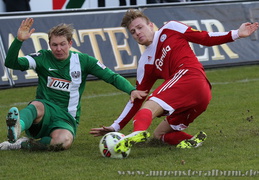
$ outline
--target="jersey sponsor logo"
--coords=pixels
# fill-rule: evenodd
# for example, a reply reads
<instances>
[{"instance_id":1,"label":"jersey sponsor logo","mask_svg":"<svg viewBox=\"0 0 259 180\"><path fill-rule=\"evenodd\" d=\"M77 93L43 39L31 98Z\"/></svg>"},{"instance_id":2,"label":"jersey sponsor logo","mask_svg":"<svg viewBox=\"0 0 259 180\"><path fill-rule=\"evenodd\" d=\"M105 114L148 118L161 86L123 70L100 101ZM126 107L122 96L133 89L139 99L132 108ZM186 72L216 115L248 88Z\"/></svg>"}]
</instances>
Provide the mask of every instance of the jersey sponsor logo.
<instances>
[{"instance_id":1,"label":"jersey sponsor logo","mask_svg":"<svg viewBox=\"0 0 259 180\"><path fill-rule=\"evenodd\" d=\"M167 46L166 47L162 49L162 54L160 58L161 59L157 59L156 58L155 63L156 68L160 70L161 72L162 70L162 68L164 60L167 54L171 49L171 48L169 45Z\"/></svg>"},{"instance_id":2,"label":"jersey sponsor logo","mask_svg":"<svg viewBox=\"0 0 259 180\"><path fill-rule=\"evenodd\" d=\"M33 57L37 57L41 55L41 53L39 52L34 52L36 53L31 53L30 56Z\"/></svg>"},{"instance_id":3,"label":"jersey sponsor logo","mask_svg":"<svg viewBox=\"0 0 259 180\"><path fill-rule=\"evenodd\" d=\"M53 77L48 76L47 88L48 87L56 90L67 91L65 92L70 92L70 85L71 81L66 80Z\"/></svg>"},{"instance_id":4,"label":"jersey sponsor logo","mask_svg":"<svg viewBox=\"0 0 259 180\"><path fill-rule=\"evenodd\" d=\"M165 34L161 35L160 40L162 42L164 42L166 40L167 36L168 35Z\"/></svg>"},{"instance_id":5,"label":"jersey sponsor logo","mask_svg":"<svg viewBox=\"0 0 259 180\"><path fill-rule=\"evenodd\" d=\"M80 77L81 75L80 71L72 71L71 73L71 77L76 79Z\"/></svg>"},{"instance_id":6,"label":"jersey sponsor logo","mask_svg":"<svg viewBox=\"0 0 259 180\"><path fill-rule=\"evenodd\" d=\"M49 69L47 70L52 71L56 71L58 69L53 69L49 67Z\"/></svg>"}]
</instances>

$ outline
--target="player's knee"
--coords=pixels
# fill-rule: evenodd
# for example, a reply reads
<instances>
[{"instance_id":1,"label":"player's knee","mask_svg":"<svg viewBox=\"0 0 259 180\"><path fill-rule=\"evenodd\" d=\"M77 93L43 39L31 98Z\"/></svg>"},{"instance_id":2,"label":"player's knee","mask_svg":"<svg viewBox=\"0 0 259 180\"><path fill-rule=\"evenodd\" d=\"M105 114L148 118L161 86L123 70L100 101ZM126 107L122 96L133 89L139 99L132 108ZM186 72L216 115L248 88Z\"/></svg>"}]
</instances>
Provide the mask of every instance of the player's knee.
<instances>
[{"instance_id":1,"label":"player's knee","mask_svg":"<svg viewBox=\"0 0 259 180\"><path fill-rule=\"evenodd\" d=\"M51 145L54 146L59 147L64 150L66 150L70 148L72 144L73 141L74 140L69 137L65 136L61 137L63 138L57 137L59 138L55 137L57 138L52 138Z\"/></svg>"},{"instance_id":2,"label":"player's knee","mask_svg":"<svg viewBox=\"0 0 259 180\"><path fill-rule=\"evenodd\" d=\"M44 104L42 102L36 101L32 101L34 102L29 103L35 106L37 113L37 117L34 121L35 124L36 122L36 124L40 122L43 117L45 113L45 111Z\"/></svg>"},{"instance_id":3,"label":"player's knee","mask_svg":"<svg viewBox=\"0 0 259 180\"><path fill-rule=\"evenodd\" d=\"M63 140L62 147L65 151L66 150L69 149L72 145L73 139L69 138L66 138L64 142Z\"/></svg>"},{"instance_id":4,"label":"player's knee","mask_svg":"<svg viewBox=\"0 0 259 180\"><path fill-rule=\"evenodd\" d=\"M51 135L52 138L51 145L56 146L60 146L65 150L70 148L73 142L73 135L67 130L58 129L58 130L53 131L53 133Z\"/></svg>"}]
</instances>

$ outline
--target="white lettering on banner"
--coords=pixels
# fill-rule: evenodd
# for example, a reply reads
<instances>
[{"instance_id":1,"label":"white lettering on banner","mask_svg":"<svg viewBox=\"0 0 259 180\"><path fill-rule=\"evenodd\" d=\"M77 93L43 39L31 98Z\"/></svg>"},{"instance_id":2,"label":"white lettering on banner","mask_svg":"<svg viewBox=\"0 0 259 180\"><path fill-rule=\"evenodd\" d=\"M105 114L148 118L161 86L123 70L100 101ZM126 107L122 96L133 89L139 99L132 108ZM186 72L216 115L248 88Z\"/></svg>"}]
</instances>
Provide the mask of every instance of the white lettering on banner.
<instances>
[{"instance_id":1,"label":"white lettering on banner","mask_svg":"<svg viewBox=\"0 0 259 180\"><path fill-rule=\"evenodd\" d=\"M63 91L70 92L70 85L71 81L66 80L52 77L48 77L47 87L54 89Z\"/></svg>"},{"instance_id":2,"label":"white lettering on banner","mask_svg":"<svg viewBox=\"0 0 259 180\"><path fill-rule=\"evenodd\" d=\"M155 62L156 68L160 70L161 71L162 71L161 67L163 66L163 62L167 54L171 49L171 48L169 45L167 46L166 47L162 49L162 54L160 58L161 59L156 59Z\"/></svg>"}]
</instances>

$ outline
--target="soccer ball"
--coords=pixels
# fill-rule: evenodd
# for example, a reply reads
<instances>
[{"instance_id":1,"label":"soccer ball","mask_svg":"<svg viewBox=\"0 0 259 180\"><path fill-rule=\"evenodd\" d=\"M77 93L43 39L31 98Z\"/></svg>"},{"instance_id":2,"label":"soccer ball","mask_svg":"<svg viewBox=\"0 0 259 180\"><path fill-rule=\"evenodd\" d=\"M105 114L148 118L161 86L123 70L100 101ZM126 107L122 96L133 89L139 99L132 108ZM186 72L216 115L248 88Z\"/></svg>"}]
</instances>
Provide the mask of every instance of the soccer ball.
<instances>
[{"instance_id":1,"label":"soccer ball","mask_svg":"<svg viewBox=\"0 0 259 180\"><path fill-rule=\"evenodd\" d=\"M125 135L121 133L117 132L112 132L105 134L100 141L99 146L100 151L103 157L116 158L125 158L129 155L130 151L130 148L127 152L117 153L114 150L115 145L124 137L125 137Z\"/></svg>"}]
</instances>

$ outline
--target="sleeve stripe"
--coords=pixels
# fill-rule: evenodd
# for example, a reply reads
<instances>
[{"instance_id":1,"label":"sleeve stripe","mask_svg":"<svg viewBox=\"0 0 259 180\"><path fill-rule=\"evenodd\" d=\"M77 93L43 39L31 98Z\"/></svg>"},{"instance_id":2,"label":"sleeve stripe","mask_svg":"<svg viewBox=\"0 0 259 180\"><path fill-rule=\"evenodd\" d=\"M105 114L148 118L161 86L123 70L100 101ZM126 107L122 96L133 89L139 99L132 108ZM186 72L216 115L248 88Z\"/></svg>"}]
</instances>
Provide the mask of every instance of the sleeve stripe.
<instances>
[{"instance_id":1,"label":"sleeve stripe","mask_svg":"<svg viewBox=\"0 0 259 180\"><path fill-rule=\"evenodd\" d=\"M225 36L230 32L210 32L207 34L211 37L216 37Z\"/></svg>"},{"instance_id":2,"label":"sleeve stripe","mask_svg":"<svg viewBox=\"0 0 259 180\"><path fill-rule=\"evenodd\" d=\"M27 58L27 59L29 63L29 67L30 69L34 69L35 71L36 67L36 61L35 61L33 57L32 59L32 57L27 55L27 56L24 57Z\"/></svg>"}]
</instances>

